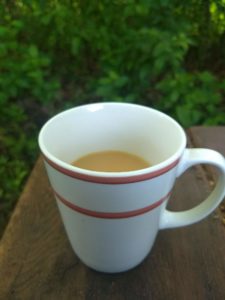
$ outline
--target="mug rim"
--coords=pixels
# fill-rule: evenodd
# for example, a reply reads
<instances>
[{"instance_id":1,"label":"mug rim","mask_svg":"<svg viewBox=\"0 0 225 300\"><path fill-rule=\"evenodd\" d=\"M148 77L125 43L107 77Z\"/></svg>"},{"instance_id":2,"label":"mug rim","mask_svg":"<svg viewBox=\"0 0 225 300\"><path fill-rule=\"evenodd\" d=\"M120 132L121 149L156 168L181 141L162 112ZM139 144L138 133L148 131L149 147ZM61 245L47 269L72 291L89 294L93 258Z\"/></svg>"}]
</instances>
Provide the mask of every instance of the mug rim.
<instances>
[{"instance_id":1,"label":"mug rim","mask_svg":"<svg viewBox=\"0 0 225 300\"><path fill-rule=\"evenodd\" d=\"M175 167L179 162L183 152L186 146L186 136L184 130L178 122L168 115L156 109L142 105L130 103L116 102L97 102L77 106L63 111L55 115L48 120L42 127L39 133L38 142L40 149L45 161L52 167L58 171L68 176L86 181L101 183L128 183L146 180L152 178L157 177L167 172ZM50 152L48 150L44 143L43 139L44 133L47 129L48 125L56 119L65 115L72 111L77 110L83 108L91 108L92 105L92 108L100 106L102 107L109 106L123 106L130 107L132 106L138 109L144 109L158 114L167 119L175 125L177 129L180 133L182 139L180 145L174 153L168 158L159 163L153 165L146 168L141 169L132 171L116 172L110 172L96 171L85 169L79 168L59 159Z\"/></svg>"}]
</instances>

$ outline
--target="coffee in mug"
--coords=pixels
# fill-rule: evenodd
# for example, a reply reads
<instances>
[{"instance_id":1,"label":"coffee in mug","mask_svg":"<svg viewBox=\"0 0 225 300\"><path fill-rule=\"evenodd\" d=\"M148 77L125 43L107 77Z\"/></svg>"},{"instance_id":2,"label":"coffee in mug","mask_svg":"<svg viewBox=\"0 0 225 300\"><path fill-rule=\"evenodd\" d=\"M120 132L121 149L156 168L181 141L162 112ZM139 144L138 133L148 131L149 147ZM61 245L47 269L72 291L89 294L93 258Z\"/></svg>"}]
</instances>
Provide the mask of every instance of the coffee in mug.
<instances>
[{"instance_id":1,"label":"coffee in mug","mask_svg":"<svg viewBox=\"0 0 225 300\"><path fill-rule=\"evenodd\" d=\"M81 157L78 159L72 162L73 166L89 170L105 172L124 172L137 170L146 168L150 166L150 163L138 156L127 152L111 150L103 151L91 153Z\"/></svg>"}]
</instances>

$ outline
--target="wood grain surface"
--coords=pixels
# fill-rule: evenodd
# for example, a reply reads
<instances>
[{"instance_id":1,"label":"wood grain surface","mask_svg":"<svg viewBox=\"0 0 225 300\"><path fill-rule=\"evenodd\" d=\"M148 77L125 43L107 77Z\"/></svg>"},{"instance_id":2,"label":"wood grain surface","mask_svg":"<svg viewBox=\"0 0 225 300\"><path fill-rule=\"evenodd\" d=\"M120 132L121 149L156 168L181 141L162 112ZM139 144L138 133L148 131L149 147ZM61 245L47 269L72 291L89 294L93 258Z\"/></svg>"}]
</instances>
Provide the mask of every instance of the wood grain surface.
<instances>
[{"instance_id":1,"label":"wood grain surface","mask_svg":"<svg viewBox=\"0 0 225 300\"><path fill-rule=\"evenodd\" d=\"M112 275L95 272L82 264L72 250L66 236L49 184L43 165L42 159L39 158L20 198L0 243L0 300L53 299L88 299L112 300L126 299L187 300L201 299L199 300L225 299L225 227L222 221L223 215L220 207L206 219L194 225L176 229L160 231L152 251L141 265L128 272ZM189 208L203 200L213 187L216 178L216 174L213 169L199 166L188 171L177 180L169 205L172 209L179 210ZM196 127L187 131L193 147L207 147L218 150L225 155L225 127L214 127L210 128Z\"/></svg>"}]
</instances>

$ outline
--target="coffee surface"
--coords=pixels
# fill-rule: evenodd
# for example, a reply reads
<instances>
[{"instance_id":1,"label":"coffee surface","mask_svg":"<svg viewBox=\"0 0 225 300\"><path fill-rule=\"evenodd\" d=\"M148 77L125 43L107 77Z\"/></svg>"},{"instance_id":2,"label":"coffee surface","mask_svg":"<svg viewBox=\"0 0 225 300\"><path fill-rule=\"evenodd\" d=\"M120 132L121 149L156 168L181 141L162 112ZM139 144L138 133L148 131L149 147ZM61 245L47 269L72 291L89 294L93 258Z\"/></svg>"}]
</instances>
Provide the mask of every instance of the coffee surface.
<instances>
[{"instance_id":1,"label":"coffee surface","mask_svg":"<svg viewBox=\"0 0 225 300\"><path fill-rule=\"evenodd\" d=\"M94 152L81 157L78 159L72 162L72 166L73 165L80 168L85 169L96 171L109 172L122 172L138 170L149 167L150 163L146 161L142 158L136 155L125 152L119 151L110 150L108 151Z\"/></svg>"}]
</instances>

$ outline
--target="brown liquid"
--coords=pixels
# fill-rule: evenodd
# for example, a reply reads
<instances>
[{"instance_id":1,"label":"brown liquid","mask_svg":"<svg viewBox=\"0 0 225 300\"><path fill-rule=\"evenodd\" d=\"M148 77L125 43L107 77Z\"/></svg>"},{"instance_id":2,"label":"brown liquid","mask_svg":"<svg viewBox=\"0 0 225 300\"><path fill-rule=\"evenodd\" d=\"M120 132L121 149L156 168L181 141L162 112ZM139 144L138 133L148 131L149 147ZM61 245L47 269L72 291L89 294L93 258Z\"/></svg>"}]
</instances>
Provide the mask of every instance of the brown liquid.
<instances>
[{"instance_id":1,"label":"brown liquid","mask_svg":"<svg viewBox=\"0 0 225 300\"><path fill-rule=\"evenodd\" d=\"M126 152L118 151L103 151L91 153L82 157L77 160L73 161L72 164L77 167L90 170L108 172L117 172L132 171L141 169L146 168L150 166L149 162L145 161L144 159L140 157Z\"/></svg>"}]
</instances>

